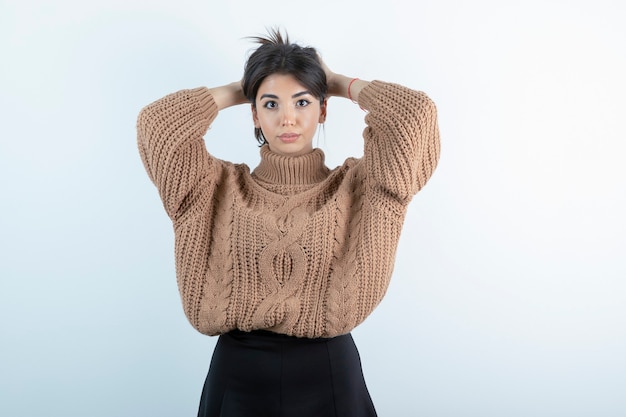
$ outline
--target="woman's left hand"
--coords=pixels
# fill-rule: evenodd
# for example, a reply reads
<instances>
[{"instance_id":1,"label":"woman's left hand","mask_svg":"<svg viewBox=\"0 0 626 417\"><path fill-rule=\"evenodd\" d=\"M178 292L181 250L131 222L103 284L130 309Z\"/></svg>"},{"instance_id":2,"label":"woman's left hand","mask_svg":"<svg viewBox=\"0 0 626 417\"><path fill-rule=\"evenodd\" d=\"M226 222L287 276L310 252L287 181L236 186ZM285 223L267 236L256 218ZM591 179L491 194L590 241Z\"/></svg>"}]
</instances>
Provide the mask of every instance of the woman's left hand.
<instances>
[{"instance_id":1,"label":"woman's left hand","mask_svg":"<svg viewBox=\"0 0 626 417\"><path fill-rule=\"evenodd\" d=\"M333 72L326 64L318 53L318 58L323 69L326 75L328 90L328 97L334 96L348 98L355 102L357 101L360 92L369 82L361 80L357 78L351 78L344 75Z\"/></svg>"},{"instance_id":2,"label":"woman's left hand","mask_svg":"<svg viewBox=\"0 0 626 417\"><path fill-rule=\"evenodd\" d=\"M321 66L325 73L328 89L328 96L340 96L341 94L337 81L338 75L332 71L324 61L318 53L318 58L320 62Z\"/></svg>"}]
</instances>

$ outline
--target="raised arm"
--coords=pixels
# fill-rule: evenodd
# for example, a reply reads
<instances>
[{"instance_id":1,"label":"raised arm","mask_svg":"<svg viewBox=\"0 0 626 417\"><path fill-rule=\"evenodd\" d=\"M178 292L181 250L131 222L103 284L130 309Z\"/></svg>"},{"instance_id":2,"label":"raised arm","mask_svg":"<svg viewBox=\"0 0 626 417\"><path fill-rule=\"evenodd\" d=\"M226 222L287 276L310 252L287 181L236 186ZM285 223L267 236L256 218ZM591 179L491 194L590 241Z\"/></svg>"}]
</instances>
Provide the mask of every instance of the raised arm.
<instances>
[{"instance_id":1,"label":"raised arm","mask_svg":"<svg viewBox=\"0 0 626 417\"><path fill-rule=\"evenodd\" d=\"M368 111L365 120L367 126L363 133L365 144L364 156L373 187L380 187L383 195L390 196L401 204L407 204L414 195L425 186L432 175L438 163L440 155L440 141L436 105L424 92L416 91L400 85L378 81L374 81L360 91L358 102L360 106Z\"/></svg>"},{"instance_id":2,"label":"raised arm","mask_svg":"<svg viewBox=\"0 0 626 417\"><path fill-rule=\"evenodd\" d=\"M327 78L329 96L349 98L368 112L365 119L368 126L364 131L365 147L364 156L370 187L386 199L405 204L423 187L431 176L438 162L440 153L440 142L436 106L426 94L399 85L377 81L369 82L335 73L322 61Z\"/></svg>"},{"instance_id":3,"label":"raised arm","mask_svg":"<svg viewBox=\"0 0 626 417\"><path fill-rule=\"evenodd\" d=\"M227 107L246 102L239 81L210 89L203 87L179 91L164 97L143 108L138 116L137 127L137 136L139 152L149 177L157 187L167 213L173 219L179 215L185 199L201 181L210 180L216 176L217 161L209 155L204 144L203 137L220 110Z\"/></svg>"}]
</instances>

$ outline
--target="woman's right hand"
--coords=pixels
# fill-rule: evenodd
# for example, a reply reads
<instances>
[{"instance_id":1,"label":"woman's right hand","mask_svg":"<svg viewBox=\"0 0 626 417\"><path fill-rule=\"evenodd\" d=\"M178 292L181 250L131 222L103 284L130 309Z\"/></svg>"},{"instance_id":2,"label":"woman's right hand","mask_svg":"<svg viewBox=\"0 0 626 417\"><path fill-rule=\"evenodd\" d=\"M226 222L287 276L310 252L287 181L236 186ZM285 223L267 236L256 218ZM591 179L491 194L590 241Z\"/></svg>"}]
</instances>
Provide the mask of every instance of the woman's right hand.
<instances>
[{"instance_id":1,"label":"woman's right hand","mask_svg":"<svg viewBox=\"0 0 626 417\"><path fill-rule=\"evenodd\" d=\"M222 86L211 88L209 89L219 110L239 104L244 104L249 102L243 93L242 81L240 80Z\"/></svg>"}]
</instances>

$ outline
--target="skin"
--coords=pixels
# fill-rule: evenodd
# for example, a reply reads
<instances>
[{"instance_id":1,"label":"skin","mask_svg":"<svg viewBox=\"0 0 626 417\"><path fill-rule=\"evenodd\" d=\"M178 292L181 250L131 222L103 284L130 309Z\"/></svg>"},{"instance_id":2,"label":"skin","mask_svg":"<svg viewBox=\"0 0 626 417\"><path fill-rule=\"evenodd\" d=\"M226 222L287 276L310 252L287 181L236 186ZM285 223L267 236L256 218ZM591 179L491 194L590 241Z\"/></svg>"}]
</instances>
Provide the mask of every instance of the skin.
<instances>
[{"instance_id":1,"label":"skin","mask_svg":"<svg viewBox=\"0 0 626 417\"><path fill-rule=\"evenodd\" d=\"M256 111L253 105L253 121L256 127L260 127L272 151L286 155L300 155L312 149L312 141L318 123L322 123L326 118L327 99L322 107L318 99L309 95L306 99L312 103L304 107L297 103L301 97L293 97L293 95L307 90L290 75L273 74L267 77L261 84L255 101ZM357 102L361 90L368 85L368 81L354 79L331 71L325 63L320 59L322 67L326 74L328 89L328 97L338 97L351 98ZM209 89L219 110L241 104L249 103L243 93L240 80L221 86ZM294 143L287 144L276 137L284 132L303 133ZM270 98L262 98L267 93L272 94L278 98L271 98L275 102L276 108L271 110L263 106Z\"/></svg>"},{"instance_id":2,"label":"skin","mask_svg":"<svg viewBox=\"0 0 626 417\"><path fill-rule=\"evenodd\" d=\"M271 151L284 156L298 156L310 152L313 148L312 142L319 123L324 123L326 116L326 100L322 103L291 75L281 74L274 74L265 78L259 87L256 100L252 108L253 121L256 128L260 127Z\"/></svg>"}]
</instances>

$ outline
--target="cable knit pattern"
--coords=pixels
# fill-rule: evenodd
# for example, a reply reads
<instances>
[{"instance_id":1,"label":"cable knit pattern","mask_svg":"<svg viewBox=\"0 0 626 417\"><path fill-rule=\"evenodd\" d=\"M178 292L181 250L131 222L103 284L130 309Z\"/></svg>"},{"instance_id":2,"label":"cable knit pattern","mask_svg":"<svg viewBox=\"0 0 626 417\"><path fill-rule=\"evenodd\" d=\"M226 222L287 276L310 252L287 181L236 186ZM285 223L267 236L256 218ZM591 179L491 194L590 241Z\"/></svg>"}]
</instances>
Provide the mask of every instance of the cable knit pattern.
<instances>
[{"instance_id":1,"label":"cable knit pattern","mask_svg":"<svg viewBox=\"0 0 626 417\"><path fill-rule=\"evenodd\" d=\"M303 156L287 157L272 153L267 146L261 147L261 163L252 171L244 164L234 164L214 158L206 150L203 137L217 113L217 108L207 88L178 91L151 104L141 111L138 121L138 144L141 157L148 174L157 187L166 210L174 225L177 281L185 314L193 326L203 334L216 335L236 328L246 331L261 329L302 337L331 337L347 333L362 322L380 302L386 292L393 269L396 249L408 203L430 178L439 159L440 146L435 106L426 95L395 84L374 81L361 91L358 105L367 110L364 155L361 159L350 158L341 166L331 170L324 165L324 153L318 148Z\"/></svg>"}]
</instances>

